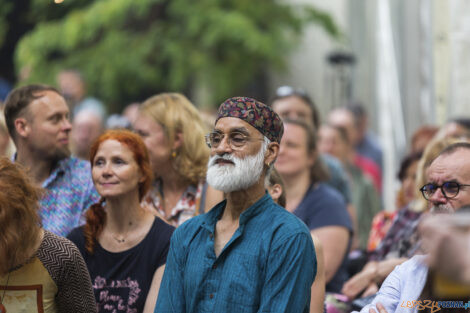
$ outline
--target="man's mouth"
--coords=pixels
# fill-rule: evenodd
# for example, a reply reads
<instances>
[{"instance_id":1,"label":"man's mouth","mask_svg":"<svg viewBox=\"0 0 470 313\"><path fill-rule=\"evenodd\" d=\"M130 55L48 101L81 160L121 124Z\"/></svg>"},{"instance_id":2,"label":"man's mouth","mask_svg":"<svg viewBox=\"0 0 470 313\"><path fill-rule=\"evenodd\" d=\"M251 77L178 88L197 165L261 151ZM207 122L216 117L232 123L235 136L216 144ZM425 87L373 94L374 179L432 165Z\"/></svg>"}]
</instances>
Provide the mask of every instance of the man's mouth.
<instances>
[{"instance_id":1,"label":"man's mouth","mask_svg":"<svg viewBox=\"0 0 470 313\"><path fill-rule=\"evenodd\" d=\"M62 144L67 145L69 143L69 139L67 138L62 138L64 139L59 139L59 142Z\"/></svg>"},{"instance_id":2,"label":"man's mouth","mask_svg":"<svg viewBox=\"0 0 470 313\"><path fill-rule=\"evenodd\" d=\"M233 161L221 158L217 158L219 159L216 159L214 163L217 165L222 165L229 164L234 165L234 162Z\"/></svg>"}]
</instances>

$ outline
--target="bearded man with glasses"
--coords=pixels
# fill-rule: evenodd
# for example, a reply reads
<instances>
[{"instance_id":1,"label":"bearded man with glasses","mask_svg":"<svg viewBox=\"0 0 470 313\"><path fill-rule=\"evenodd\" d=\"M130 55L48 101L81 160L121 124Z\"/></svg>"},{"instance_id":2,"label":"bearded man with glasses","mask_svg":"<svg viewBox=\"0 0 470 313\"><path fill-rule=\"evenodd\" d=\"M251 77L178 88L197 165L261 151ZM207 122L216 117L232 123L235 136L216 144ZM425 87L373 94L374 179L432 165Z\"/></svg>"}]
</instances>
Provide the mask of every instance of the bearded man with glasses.
<instances>
[{"instance_id":1,"label":"bearded man with glasses","mask_svg":"<svg viewBox=\"0 0 470 313\"><path fill-rule=\"evenodd\" d=\"M227 100L220 106L214 130L206 136L206 141L211 150L211 157L208 164L207 181L212 187L225 193L226 199L205 214L194 217L179 227L173 235L155 312L193 313L202 312L280 312L309 313L310 289L316 274L316 256L309 230L299 219L275 203L265 189L264 180L278 154L283 128L282 120L271 108L251 98L235 97Z\"/></svg>"}]
</instances>

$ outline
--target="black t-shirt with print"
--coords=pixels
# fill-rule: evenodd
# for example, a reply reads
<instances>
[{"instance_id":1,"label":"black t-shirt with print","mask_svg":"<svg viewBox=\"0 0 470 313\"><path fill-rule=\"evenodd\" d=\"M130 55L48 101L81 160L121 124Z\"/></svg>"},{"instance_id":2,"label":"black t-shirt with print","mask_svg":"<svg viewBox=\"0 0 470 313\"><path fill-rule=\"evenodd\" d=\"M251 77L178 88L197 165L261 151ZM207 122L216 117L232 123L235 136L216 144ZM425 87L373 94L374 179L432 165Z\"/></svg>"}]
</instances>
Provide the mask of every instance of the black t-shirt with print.
<instances>
[{"instance_id":1,"label":"black t-shirt with print","mask_svg":"<svg viewBox=\"0 0 470 313\"><path fill-rule=\"evenodd\" d=\"M79 249L85 261L89 271L98 308L99 313L110 312L142 312L144 307L146 298L149 291L154 274L158 267L165 264L174 227L171 226L156 217L150 230L144 239L137 245L126 251L114 253L104 249L97 242L93 254L88 253L85 248L85 241L83 227L76 228L67 236Z\"/></svg>"}]
</instances>

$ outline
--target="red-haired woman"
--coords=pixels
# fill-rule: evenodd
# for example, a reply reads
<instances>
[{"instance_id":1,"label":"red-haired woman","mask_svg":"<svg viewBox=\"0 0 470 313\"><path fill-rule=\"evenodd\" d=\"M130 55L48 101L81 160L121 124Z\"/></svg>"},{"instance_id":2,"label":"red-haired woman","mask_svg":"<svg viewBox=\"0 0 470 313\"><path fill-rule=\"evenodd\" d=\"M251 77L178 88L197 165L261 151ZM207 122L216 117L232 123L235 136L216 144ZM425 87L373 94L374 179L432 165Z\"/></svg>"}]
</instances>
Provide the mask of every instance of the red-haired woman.
<instances>
[{"instance_id":1,"label":"red-haired woman","mask_svg":"<svg viewBox=\"0 0 470 313\"><path fill-rule=\"evenodd\" d=\"M57 236L41 228L40 218L38 214L38 201L42 193L28 177L26 173L3 156L0 160L0 306L0 312L43 312L47 313L96 312L96 307L90 280L85 263L77 248L69 240Z\"/></svg>"},{"instance_id":2,"label":"red-haired woman","mask_svg":"<svg viewBox=\"0 0 470 313\"><path fill-rule=\"evenodd\" d=\"M152 179L152 174L146 147L139 136L127 130L112 130L105 133L98 138L91 147L90 156L93 181L96 189L101 196L100 202L91 206L86 215L87 222L84 226L74 229L68 236L77 246L85 259L92 281L99 312L153 312L169 247L170 238L174 228L141 207L140 202L148 190Z\"/></svg>"}]
</instances>

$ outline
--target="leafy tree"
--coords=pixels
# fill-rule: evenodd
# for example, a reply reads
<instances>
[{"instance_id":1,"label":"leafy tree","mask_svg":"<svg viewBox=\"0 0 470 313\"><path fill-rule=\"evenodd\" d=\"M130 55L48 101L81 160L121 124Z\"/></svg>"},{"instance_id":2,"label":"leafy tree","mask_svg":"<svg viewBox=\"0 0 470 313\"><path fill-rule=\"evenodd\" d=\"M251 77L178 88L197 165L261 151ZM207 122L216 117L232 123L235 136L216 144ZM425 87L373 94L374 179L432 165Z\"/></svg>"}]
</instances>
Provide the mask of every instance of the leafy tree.
<instances>
[{"instance_id":1,"label":"leafy tree","mask_svg":"<svg viewBox=\"0 0 470 313\"><path fill-rule=\"evenodd\" d=\"M242 90L268 68L283 68L285 55L295 44L304 26L313 21L322 27L332 36L339 37L339 32L330 16L310 6L294 6L271 0L127 0L100 0L71 11L62 18L40 23L20 41L16 53L17 69L28 68L31 74L26 82L37 81L54 85L57 72L64 68L76 68L81 70L88 83L88 91L116 107L132 100L140 99L159 91L176 90L188 93L197 85L209 86L214 101L219 101Z\"/></svg>"}]
</instances>

